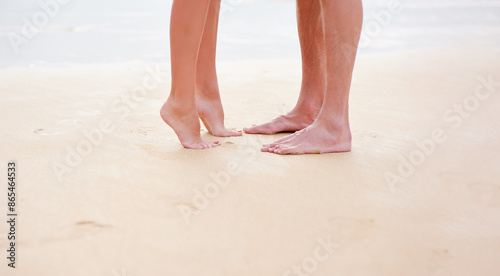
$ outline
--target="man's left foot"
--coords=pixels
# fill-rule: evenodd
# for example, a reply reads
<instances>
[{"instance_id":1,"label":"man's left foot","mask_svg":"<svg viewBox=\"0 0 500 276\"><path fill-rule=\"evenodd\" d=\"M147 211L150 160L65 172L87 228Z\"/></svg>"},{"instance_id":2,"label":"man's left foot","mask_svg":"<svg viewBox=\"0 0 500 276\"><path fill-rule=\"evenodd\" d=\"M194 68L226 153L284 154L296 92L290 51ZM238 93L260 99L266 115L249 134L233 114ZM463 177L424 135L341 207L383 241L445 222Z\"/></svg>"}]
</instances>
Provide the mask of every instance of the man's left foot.
<instances>
[{"instance_id":1,"label":"man's left foot","mask_svg":"<svg viewBox=\"0 0 500 276\"><path fill-rule=\"evenodd\" d=\"M196 105L199 116L204 125L207 129L213 136L222 137L227 137L242 136L242 131L239 131L231 129L226 129L224 125L224 114L222 104L220 99L209 99L199 95L196 95Z\"/></svg>"},{"instance_id":2,"label":"man's left foot","mask_svg":"<svg viewBox=\"0 0 500 276\"><path fill-rule=\"evenodd\" d=\"M245 133L250 134L268 134L266 135L274 134L282 132L295 132L304 129L312 124L316 119L321 108L321 104L315 105L298 104L293 110L286 114L278 117L274 119L269 122L262 124L253 126L248 128L244 128Z\"/></svg>"},{"instance_id":3,"label":"man's left foot","mask_svg":"<svg viewBox=\"0 0 500 276\"><path fill-rule=\"evenodd\" d=\"M351 133L348 124L335 128L327 127L328 124L315 121L313 124L306 128L293 134L287 136L271 144L263 145L262 151L284 155L316 154L325 153L347 152L351 150Z\"/></svg>"}]
</instances>

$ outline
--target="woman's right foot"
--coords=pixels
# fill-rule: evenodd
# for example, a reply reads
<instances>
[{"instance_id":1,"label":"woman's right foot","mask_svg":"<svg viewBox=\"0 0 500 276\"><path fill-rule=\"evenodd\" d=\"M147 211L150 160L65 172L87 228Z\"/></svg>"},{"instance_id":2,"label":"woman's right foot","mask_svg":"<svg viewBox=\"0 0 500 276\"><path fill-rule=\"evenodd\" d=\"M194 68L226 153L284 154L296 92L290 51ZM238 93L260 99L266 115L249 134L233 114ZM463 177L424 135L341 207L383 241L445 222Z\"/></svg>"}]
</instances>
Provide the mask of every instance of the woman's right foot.
<instances>
[{"instance_id":1,"label":"woman's right foot","mask_svg":"<svg viewBox=\"0 0 500 276\"><path fill-rule=\"evenodd\" d=\"M199 92L196 96L196 107L200 118L203 123L207 129L213 136L222 137L231 137L242 136L242 131L231 129L225 128L224 123L224 115L222 103L219 97L215 97L211 98L204 96Z\"/></svg>"},{"instance_id":2,"label":"woman's right foot","mask_svg":"<svg viewBox=\"0 0 500 276\"><path fill-rule=\"evenodd\" d=\"M160 111L160 114L163 120L173 129L184 147L190 149L203 149L212 148L220 145L218 141L214 142L202 140L200 133L200 124L197 112L195 107L183 106L175 102L169 98L162 107Z\"/></svg>"}]
</instances>

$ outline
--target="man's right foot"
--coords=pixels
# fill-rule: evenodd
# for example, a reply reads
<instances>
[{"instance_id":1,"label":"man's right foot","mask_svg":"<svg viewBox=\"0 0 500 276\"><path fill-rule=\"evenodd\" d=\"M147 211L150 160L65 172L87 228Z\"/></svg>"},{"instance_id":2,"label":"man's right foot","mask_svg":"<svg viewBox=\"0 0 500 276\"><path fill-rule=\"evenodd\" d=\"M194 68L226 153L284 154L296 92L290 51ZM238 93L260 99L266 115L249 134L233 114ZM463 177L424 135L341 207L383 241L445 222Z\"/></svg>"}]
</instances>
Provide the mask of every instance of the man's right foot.
<instances>
[{"instance_id":1,"label":"man's right foot","mask_svg":"<svg viewBox=\"0 0 500 276\"><path fill-rule=\"evenodd\" d=\"M182 107L174 102L169 98L162 107L160 111L160 114L163 120L173 129L184 147L190 149L205 149L220 146L219 142L214 142L202 140L200 133L200 124L197 112L195 107L190 108Z\"/></svg>"},{"instance_id":2,"label":"man's right foot","mask_svg":"<svg viewBox=\"0 0 500 276\"><path fill-rule=\"evenodd\" d=\"M270 121L270 122L259 125L255 125L248 128L244 128L245 133L250 134L274 134L282 132L295 132L304 129L313 123L319 113L321 106L317 107L307 108L301 108L297 107L288 113L280 116Z\"/></svg>"},{"instance_id":3,"label":"man's right foot","mask_svg":"<svg viewBox=\"0 0 500 276\"><path fill-rule=\"evenodd\" d=\"M310 126L300 131L287 136L271 144L263 145L262 151L283 155L294 154L315 154L324 153L347 152L351 150L351 141L352 139L348 121L347 120L340 120L337 123L334 117L328 116L327 119L320 120L320 117Z\"/></svg>"}]
</instances>

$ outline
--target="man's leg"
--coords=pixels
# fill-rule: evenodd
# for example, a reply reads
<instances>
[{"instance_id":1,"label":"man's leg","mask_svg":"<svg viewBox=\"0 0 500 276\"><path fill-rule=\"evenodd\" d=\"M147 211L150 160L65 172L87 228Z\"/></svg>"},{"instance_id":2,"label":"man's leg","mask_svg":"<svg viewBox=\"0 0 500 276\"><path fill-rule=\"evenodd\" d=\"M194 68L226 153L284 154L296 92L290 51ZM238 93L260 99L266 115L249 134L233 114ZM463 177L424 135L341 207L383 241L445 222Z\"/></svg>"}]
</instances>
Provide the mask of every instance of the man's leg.
<instances>
[{"instance_id":1,"label":"man's leg","mask_svg":"<svg viewBox=\"0 0 500 276\"><path fill-rule=\"evenodd\" d=\"M324 25L327 66L327 85L325 98L320 113L313 124L303 130L291 135L290 139L266 150L280 154L296 154L342 152L351 151L351 135L348 114L348 102L354 64L362 26L362 5L361 0L320 0Z\"/></svg>"},{"instance_id":2,"label":"man's leg","mask_svg":"<svg viewBox=\"0 0 500 276\"><path fill-rule=\"evenodd\" d=\"M160 111L161 116L166 123L173 128L183 146L187 148L202 149L217 146L219 142L210 142L202 140L200 134L200 125L198 115L196 111L195 100L196 65L199 48L210 0L174 0L172 8L170 36L171 46L171 62L172 84L170 96Z\"/></svg>"},{"instance_id":3,"label":"man's leg","mask_svg":"<svg viewBox=\"0 0 500 276\"><path fill-rule=\"evenodd\" d=\"M311 124L317 116L321 108L326 87L326 61L323 30L323 25L321 13L321 8L319 0L297 0L297 16L299 36L302 58L302 82L301 89L298 101L294 109L287 114L279 117L267 123L245 129L245 132L251 134L271 134L288 131L297 131L305 128Z\"/></svg>"},{"instance_id":4,"label":"man's leg","mask_svg":"<svg viewBox=\"0 0 500 276\"><path fill-rule=\"evenodd\" d=\"M238 136L242 135L241 131L227 130L224 126L224 114L220 96L216 68L216 53L217 41L218 25L221 0L210 0L210 4L199 51L198 56L196 72L196 104L199 116L209 132L215 136L227 137L230 136Z\"/></svg>"}]
</instances>

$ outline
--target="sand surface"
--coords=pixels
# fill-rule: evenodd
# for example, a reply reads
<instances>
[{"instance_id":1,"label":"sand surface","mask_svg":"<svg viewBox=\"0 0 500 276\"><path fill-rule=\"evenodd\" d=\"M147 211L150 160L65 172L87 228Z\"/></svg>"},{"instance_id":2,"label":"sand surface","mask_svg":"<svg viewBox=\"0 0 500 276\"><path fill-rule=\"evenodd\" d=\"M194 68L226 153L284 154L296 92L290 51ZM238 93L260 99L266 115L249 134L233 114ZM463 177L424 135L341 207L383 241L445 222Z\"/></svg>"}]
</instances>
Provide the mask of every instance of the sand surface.
<instances>
[{"instance_id":1,"label":"sand surface","mask_svg":"<svg viewBox=\"0 0 500 276\"><path fill-rule=\"evenodd\" d=\"M160 65L160 74L147 73L157 66L137 63L81 65L59 67L9 68L0 70L0 113L2 124L0 149L4 171L8 159L18 160L18 258L16 271L7 267L5 256L0 261L0 275L121 275L285 275L295 265L313 275L497 275L500 271L500 156L500 86L481 87L481 77L499 82L500 53L489 48L461 47L364 56L358 58L352 91L351 108L353 152L341 154L299 156L280 156L259 152L260 144L278 139L280 135L220 139L222 146L213 150L193 151L182 149L172 131L160 119L158 111L168 93L169 73L167 64ZM296 61L251 61L218 64L228 126L240 128L271 119L294 106L300 83L300 64ZM469 109L465 118L449 112L447 122L442 115L464 100ZM6 256L6 226L0 226L0 251ZM438 140L423 154L417 142L434 138ZM411 157L419 166L407 168L401 175L397 168ZM477 89L488 100L471 99ZM149 84L144 93L138 92L145 78ZM6 195L1 192L0 206L6 206ZM205 139L217 140L204 131ZM388 174L398 181L387 181Z\"/></svg>"},{"instance_id":2,"label":"sand surface","mask_svg":"<svg viewBox=\"0 0 500 276\"><path fill-rule=\"evenodd\" d=\"M173 133L159 117L159 109L169 93L168 19L170 1L158 0L113 2L96 0L72 1L16 53L7 40L9 32L20 32L26 18L41 8L35 0L0 2L0 162L2 182L0 186L0 218L7 220L7 160L17 160L17 269L7 268L8 224L0 223L0 276L17 276L248 276L314 275L323 276L423 276L500 276L500 70L500 6L497 0L403 0L404 12L391 18L391 23L378 32L374 28L376 13L386 10L388 0L365 0L364 44L359 50L351 96L351 125L353 133L352 153L302 156L280 156L260 152L260 144L280 139L284 134L268 136L260 135L218 139L203 131L204 138L223 142L221 147L205 151L184 150ZM300 56L293 1L226 1L219 36L218 68L227 126L239 129L271 119L293 108L300 88Z\"/></svg>"}]
</instances>

